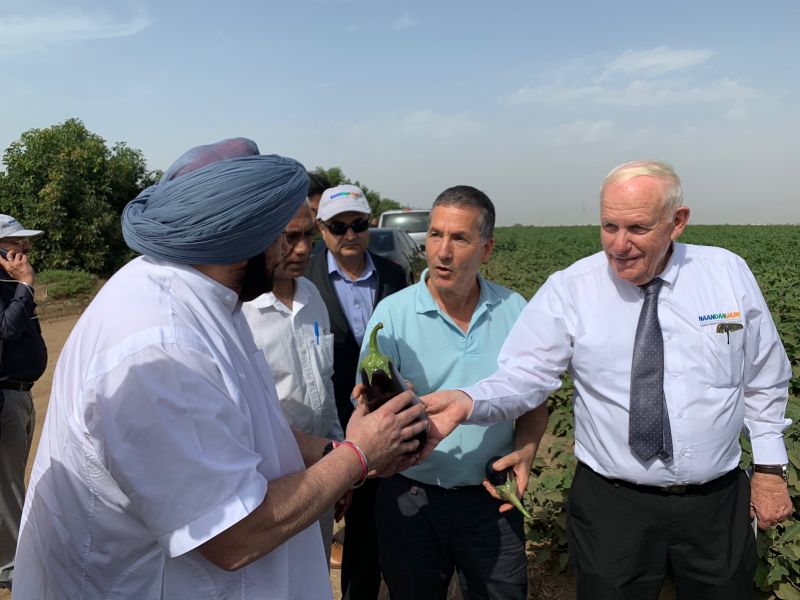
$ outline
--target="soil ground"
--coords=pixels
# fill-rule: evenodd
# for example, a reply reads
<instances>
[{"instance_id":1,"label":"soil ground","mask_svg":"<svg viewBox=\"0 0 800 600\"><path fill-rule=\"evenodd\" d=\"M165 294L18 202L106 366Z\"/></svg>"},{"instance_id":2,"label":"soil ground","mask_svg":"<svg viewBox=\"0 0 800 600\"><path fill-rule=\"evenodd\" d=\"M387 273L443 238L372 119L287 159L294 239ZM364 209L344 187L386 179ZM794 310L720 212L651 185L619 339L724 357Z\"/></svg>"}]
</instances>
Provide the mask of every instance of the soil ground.
<instances>
[{"instance_id":1,"label":"soil ground","mask_svg":"<svg viewBox=\"0 0 800 600\"><path fill-rule=\"evenodd\" d=\"M54 368L65 342L81 313L88 303L90 298L69 299L54 301L46 298L46 288L36 289L38 308L43 334L48 350L48 366L43 376L33 388L33 396L37 419L32 449L26 472L26 481L28 480L47 410ZM531 565L529 572L529 598L539 600L570 600L575 598L574 580L569 574L553 575L540 572ZM335 600L341 600L339 570L333 569L331 573L331 582ZM461 598L456 585L452 585L447 600L457 600ZM675 597L670 585L661 595L661 600L669 600ZM389 593L383 585L379 600L389 600ZM6 590L0 590L0 600L10 600L11 596Z\"/></svg>"}]
</instances>

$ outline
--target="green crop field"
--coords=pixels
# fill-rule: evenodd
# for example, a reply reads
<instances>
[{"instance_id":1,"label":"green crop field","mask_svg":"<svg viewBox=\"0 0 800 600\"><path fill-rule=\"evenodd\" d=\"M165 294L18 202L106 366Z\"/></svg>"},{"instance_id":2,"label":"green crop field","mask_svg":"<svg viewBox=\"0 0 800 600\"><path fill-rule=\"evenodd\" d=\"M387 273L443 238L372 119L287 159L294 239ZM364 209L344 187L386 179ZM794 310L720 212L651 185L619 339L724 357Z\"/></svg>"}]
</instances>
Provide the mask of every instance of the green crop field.
<instances>
[{"instance_id":1,"label":"green crop field","mask_svg":"<svg viewBox=\"0 0 800 600\"><path fill-rule=\"evenodd\" d=\"M800 599L800 482L797 475L800 470L800 309L800 226L708 226L690 225L680 241L728 248L745 259L755 275L768 304L792 365L793 372L787 416L794 422L785 435L790 459L789 485L794 507L793 519L758 537L759 565L756 574L756 584L765 598ZM527 528L528 539L537 547L537 560L555 570L565 569L567 563L565 525L566 496L574 471L575 461L572 451L571 385L565 377L565 385L551 397L549 432L556 437L537 458L525 499L535 518ZM578 227L514 227L497 229L495 254L483 271L485 277L514 289L529 299L552 272L566 267L576 260L600 250L598 226ZM748 466L751 460L747 441L743 439L743 465Z\"/></svg>"}]
</instances>

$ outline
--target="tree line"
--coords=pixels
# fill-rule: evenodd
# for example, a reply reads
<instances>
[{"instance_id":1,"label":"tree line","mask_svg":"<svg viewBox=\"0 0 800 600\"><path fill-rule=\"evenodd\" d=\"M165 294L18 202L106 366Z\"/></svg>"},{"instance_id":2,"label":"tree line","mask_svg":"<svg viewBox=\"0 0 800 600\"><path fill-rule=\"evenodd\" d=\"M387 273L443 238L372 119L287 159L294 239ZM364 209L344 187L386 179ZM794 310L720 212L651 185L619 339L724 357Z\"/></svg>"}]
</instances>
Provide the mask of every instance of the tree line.
<instances>
[{"instance_id":1,"label":"tree line","mask_svg":"<svg viewBox=\"0 0 800 600\"><path fill-rule=\"evenodd\" d=\"M38 269L75 269L103 275L111 274L135 255L124 243L121 228L121 214L125 205L147 187L157 182L162 176L161 170L149 170L143 152L120 141L109 146L102 137L88 130L80 119L72 118L54 126L27 130L2 153L4 171L0 170L0 212L14 216L27 228L44 230L44 234L36 239L32 256ZM327 168L317 167L315 171L325 176L333 186L352 182L364 191L374 215L401 205L358 182L349 180L339 167Z\"/></svg>"}]
</instances>

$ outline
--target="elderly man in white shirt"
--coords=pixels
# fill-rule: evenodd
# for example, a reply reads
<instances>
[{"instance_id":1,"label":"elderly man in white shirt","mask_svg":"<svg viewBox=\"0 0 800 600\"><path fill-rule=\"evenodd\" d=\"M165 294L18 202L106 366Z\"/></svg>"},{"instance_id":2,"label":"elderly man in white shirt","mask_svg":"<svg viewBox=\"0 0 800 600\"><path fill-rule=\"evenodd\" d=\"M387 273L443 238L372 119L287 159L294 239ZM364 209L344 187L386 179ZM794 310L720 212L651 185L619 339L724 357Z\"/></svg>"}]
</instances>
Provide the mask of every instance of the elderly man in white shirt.
<instances>
[{"instance_id":1,"label":"elderly man in white shirt","mask_svg":"<svg viewBox=\"0 0 800 600\"><path fill-rule=\"evenodd\" d=\"M241 304L271 289L270 276L286 246L282 232L305 198L308 183L303 166L290 158L260 155L254 142L240 138L189 150L168 170L160 182L129 203L123 214L123 232L129 247L143 254L115 274L88 307L68 339L57 364L48 411L25 502L16 561L15 600L44 600L112 598L153 599L303 600L332 597L317 519L347 489L364 481L370 469L403 468L403 453L415 450L417 442L405 442L426 426L417 421L422 409L400 409L413 398L409 392L370 414L358 406L347 428L347 439L323 457L328 440L292 431L281 412L270 370L241 312Z\"/></svg>"},{"instance_id":2,"label":"elderly man in white shirt","mask_svg":"<svg viewBox=\"0 0 800 600\"><path fill-rule=\"evenodd\" d=\"M333 365L333 338L326 306L315 285L302 276L308 263L316 227L310 205L305 202L284 230L288 250L276 267L273 276L273 289L242 305L242 311L252 331L256 345L263 353L271 369L282 411L293 430L338 441L343 440L343 432L338 417L332 383ZM333 531L334 505L319 520L326 556L329 562Z\"/></svg>"},{"instance_id":3,"label":"elderly man in white shirt","mask_svg":"<svg viewBox=\"0 0 800 600\"><path fill-rule=\"evenodd\" d=\"M574 381L575 454L579 462L568 503L568 543L580 599L657 598L666 573L672 575L680 599L751 599L756 558L751 516L765 529L790 516L792 507L786 482L787 456L782 433L791 422L785 416L791 367L753 274L741 258L723 249L676 243L689 220L677 175L666 163L637 161L614 168L601 188L601 241L604 250L552 275L525 308L500 353L499 371L473 386L423 397L431 418L431 438L424 454L459 422L487 423L514 418L539 405L560 385L559 377L566 369ZM743 428L751 440L755 469L751 482L739 467L739 435Z\"/></svg>"}]
</instances>

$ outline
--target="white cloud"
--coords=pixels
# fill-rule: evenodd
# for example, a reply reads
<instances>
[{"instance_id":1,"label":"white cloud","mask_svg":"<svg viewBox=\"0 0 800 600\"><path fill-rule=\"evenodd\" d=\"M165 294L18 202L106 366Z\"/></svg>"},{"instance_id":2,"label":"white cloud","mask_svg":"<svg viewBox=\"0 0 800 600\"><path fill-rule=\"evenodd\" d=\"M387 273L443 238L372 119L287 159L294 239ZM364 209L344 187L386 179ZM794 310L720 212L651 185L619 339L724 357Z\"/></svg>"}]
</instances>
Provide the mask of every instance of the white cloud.
<instances>
[{"instance_id":1,"label":"white cloud","mask_svg":"<svg viewBox=\"0 0 800 600\"><path fill-rule=\"evenodd\" d=\"M613 122L607 119L593 122L585 120L581 120L571 123L563 125L555 129L553 139L556 140L558 145L570 145L576 143L583 143L590 144L604 142L612 139L617 135Z\"/></svg>"},{"instance_id":2,"label":"white cloud","mask_svg":"<svg viewBox=\"0 0 800 600\"><path fill-rule=\"evenodd\" d=\"M739 121L745 120L749 116L750 112L748 108L742 103L738 103L731 108L727 111L726 115L730 120Z\"/></svg>"},{"instance_id":3,"label":"white cloud","mask_svg":"<svg viewBox=\"0 0 800 600\"><path fill-rule=\"evenodd\" d=\"M350 129L350 134L356 137L365 136L374 140L375 132L379 131L383 146L391 141L424 140L435 142L449 142L470 137L485 129L486 124L466 112L449 114L439 113L430 109L412 111L402 115L390 115L353 125Z\"/></svg>"},{"instance_id":4,"label":"white cloud","mask_svg":"<svg viewBox=\"0 0 800 600\"><path fill-rule=\"evenodd\" d=\"M72 12L43 16L26 16L14 15L0 16L0 53L17 53L32 49L43 49L55 45L132 36L141 32L151 24L150 18L141 13L129 19L124 20L106 15Z\"/></svg>"},{"instance_id":5,"label":"white cloud","mask_svg":"<svg viewBox=\"0 0 800 600\"><path fill-rule=\"evenodd\" d=\"M447 114L441 114L429 109L425 110L413 111L405 115L399 122L399 132L408 137L427 137L437 141L450 140L471 135L483 129L485 125L467 113Z\"/></svg>"},{"instance_id":6,"label":"white cloud","mask_svg":"<svg viewBox=\"0 0 800 600\"><path fill-rule=\"evenodd\" d=\"M689 81L677 80L668 80L657 82L646 80L635 80L628 83L624 88L614 89L606 89L596 97L597 102L607 104L632 107L657 107L692 104L713 104L733 102L738 104L757 97L758 93L738 82L728 79L721 79L702 84L693 84Z\"/></svg>"},{"instance_id":7,"label":"white cloud","mask_svg":"<svg viewBox=\"0 0 800 600\"><path fill-rule=\"evenodd\" d=\"M604 88L596 85L573 85L561 83L549 83L537 86L525 86L510 95L507 100L512 104L545 103L553 103L558 104L596 97L604 92Z\"/></svg>"},{"instance_id":8,"label":"white cloud","mask_svg":"<svg viewBox=\"0 0 800 600\"><path fill-rule=\"evenodd\" d=\"M392 24L392 28L399 31L416 27L418 22L414 19L406 12L399 19L395 20Z\"/></svg>"},{"instance_id":9,"label":"white cloud","mask_svg":"<svg viewBox=\"0 0 800 600\"><path fill-rule=\"evenodd\" d=\"M686 70L704 63L711 59L716 53L711 49L690 50L674 50L662 45L650 50L628 50L612 60L606 68L601 77L603 79L616 75L636 75L644 77L650 77L657 76L672 72Z\"/></svg>"},{"instance_id":10,"label":"white cloud","mask_svg":"<svg viewBox=\"0 0 800 600\"><path fill-rule=\"evenodd\" d=\"M627 51L612 60L599 77L594 74L601 71L584 58L581 69L575 68L576 62L571 63L572 67L539 84L525 85L505 98L505 102L514 105L534 103L565 106L586 104L627 107L658 107L688 105L717 105L731 118L743 118L748 114L747 104L761 96L757 91L736 80L724 77L712 80L701 79L689 73L682 73L708 61L715 53L711 50L672 50L662 46L646 51Z\"/></svg>"}]
</instances>

